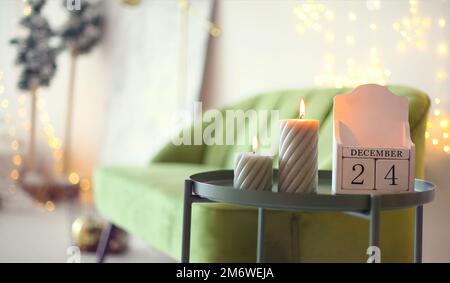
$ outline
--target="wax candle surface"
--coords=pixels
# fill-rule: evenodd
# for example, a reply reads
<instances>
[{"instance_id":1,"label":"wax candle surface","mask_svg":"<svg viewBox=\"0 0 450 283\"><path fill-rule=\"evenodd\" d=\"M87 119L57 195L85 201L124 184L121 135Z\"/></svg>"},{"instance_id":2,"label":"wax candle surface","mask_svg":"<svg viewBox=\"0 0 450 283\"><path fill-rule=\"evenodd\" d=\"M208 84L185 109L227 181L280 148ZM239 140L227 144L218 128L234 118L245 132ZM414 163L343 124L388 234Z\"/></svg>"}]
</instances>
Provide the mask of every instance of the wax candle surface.
<instances>
[{"instance_id":1,"label":"wax candle surface","mask_svg":"<svg viewBox=\"0 0 450 283\"><path fill-rule=\"evenodd\" d=\"M265 156L253 153L242 153L237 155L234 173L234 187L239 189L248 190L257 190L272 191L273 160L272 156Z\"/></svg>"},{"instance_id":2,"label":"wax candle surface","mask_svg":"<svg viewBox=\"0 0 450 283\"><path fill-rule=\"evenodd\" d=\"M318 181L318 150L319 128L320 124L318 120L291 119L291 120L281 120L281 135L279 155L279 179L278 186L279 192L298 193L311 193L317 191Z\"/></svg>"}]
</instances>

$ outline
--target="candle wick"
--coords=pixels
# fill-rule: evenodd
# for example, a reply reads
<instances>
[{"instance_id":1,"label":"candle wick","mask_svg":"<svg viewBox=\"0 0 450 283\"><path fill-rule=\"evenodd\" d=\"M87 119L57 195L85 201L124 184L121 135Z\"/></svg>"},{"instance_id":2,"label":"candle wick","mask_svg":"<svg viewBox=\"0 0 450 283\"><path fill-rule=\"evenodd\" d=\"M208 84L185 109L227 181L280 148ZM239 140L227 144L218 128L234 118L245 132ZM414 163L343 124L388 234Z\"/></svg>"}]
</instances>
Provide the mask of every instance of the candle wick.
<instances>
[{"instance_id":1,"label":"candle wick","mask_svg":"<svg viewBox=\"0 0 450 283\"><path fill-rule=\"evenodd\" d=\"M304 114L301 114L300 117L301 120L304 120L305 116Z\"/></svg>"}]
</instances>

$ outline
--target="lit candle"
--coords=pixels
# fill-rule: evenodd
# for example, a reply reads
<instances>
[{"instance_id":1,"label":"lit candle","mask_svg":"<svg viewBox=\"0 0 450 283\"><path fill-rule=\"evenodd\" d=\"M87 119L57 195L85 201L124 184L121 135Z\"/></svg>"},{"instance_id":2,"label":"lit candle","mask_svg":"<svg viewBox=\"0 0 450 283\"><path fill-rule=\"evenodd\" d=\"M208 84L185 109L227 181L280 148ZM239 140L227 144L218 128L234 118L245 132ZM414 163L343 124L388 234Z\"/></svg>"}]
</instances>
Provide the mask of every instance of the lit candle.
<instances>
[{"instance_id":1,"label":"lit candle","mask_svg":"<svg viewBox=\"0 0 450 283\"><path fill-rule=\"evenodd\" d=\"M318 150L319 130L320 122L317 120L309 120L305 119L306 115L306 109L303 98L300 105L300 119L281 120L281 134L279 156L279 177L278 186L279 192L298 193L311 193L316 191L318 184Z\"/></svg>"},{"instance_id":2,"label":"lit candle","mask_svg":"<svg viewBox=\"0 0 450 283\"><path fill-rule=\"evenodd\" d=\"M253 140L253 153L241 153L237 155L234 173L234 187L243 190L251 190L272 191L273 159L271 156L266 156L257 154L258 146L258 140L255 136Z\"/></svg>"}]
</instances>

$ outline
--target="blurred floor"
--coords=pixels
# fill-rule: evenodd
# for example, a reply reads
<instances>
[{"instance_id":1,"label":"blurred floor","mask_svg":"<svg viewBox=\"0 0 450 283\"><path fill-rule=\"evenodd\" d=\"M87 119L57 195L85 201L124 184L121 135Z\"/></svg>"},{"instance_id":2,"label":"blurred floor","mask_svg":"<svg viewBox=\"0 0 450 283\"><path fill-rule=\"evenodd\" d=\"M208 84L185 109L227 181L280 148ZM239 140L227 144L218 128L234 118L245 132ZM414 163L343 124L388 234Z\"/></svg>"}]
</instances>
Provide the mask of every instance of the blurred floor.
<instances>
[{"instance_id":1,"label":"blurred floor","mask_svg":"<svg viewBox=\"0 0 450 283\"><path fill-rule=\"evenodd\" d=\"M57 204L53 212L48 212L45 208L38 205L25 195L22 191L18 190L15 194L3 194L2 199L3 206L0 209L0 263L9 262L18 262L61 263L66 262L68 257L67 252L68 247L72 246L71 239L71 224L79 215L96 214L91 207L72 203ZM173 260L149 247L146 243L141 240L134 237L130 237L129 249L126 253L119 255L109 256L106 262L122 262L126 263L135 262L173 262ZM81 256L81 262L95 262L95 255L91 253L83 253Z\"/></svg>"}]
</instances>

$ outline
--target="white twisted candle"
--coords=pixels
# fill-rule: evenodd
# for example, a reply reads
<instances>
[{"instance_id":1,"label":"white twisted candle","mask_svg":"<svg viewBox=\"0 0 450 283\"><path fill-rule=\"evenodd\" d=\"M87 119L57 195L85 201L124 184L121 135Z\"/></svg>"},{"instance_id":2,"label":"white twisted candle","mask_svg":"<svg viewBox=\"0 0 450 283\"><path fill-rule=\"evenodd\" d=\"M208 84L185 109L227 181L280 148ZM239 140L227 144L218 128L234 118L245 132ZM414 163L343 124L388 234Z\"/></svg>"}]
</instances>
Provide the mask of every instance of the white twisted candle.
<instances>
[{"instance_id":1,"label":"white twisted candle","mask_svg":"<svg viewBox=\"0 0 450 283\"><path fill-rule=\"evenodd\" d=\"M319 121L313 120L294 119L290 120L281 120L281 138L279 156L279 176L278 187L280 192L297 193L311 193L316 191L318 184L318 150L319 128Z\"/></svg>"},{"instance_id":2,"label":"white twisted candle","mask_svg":"<svg viewBox=\"0 0 450 283\"><path fill-rule=\"evenodd\" d=\"M264 156L253 153L242 153L237 156L235 168L234 173L234 187L245 190L257 190L272 191L273 160L272 156Z\"/></svg>"}]
</instances>

